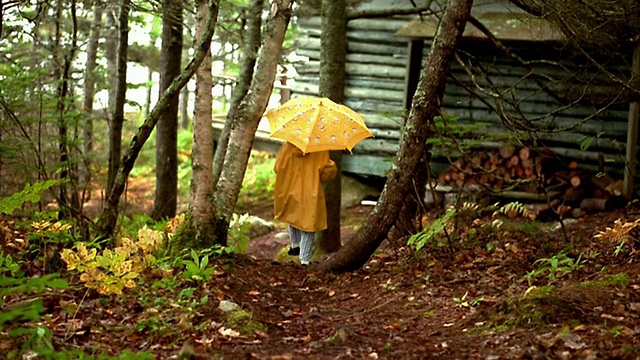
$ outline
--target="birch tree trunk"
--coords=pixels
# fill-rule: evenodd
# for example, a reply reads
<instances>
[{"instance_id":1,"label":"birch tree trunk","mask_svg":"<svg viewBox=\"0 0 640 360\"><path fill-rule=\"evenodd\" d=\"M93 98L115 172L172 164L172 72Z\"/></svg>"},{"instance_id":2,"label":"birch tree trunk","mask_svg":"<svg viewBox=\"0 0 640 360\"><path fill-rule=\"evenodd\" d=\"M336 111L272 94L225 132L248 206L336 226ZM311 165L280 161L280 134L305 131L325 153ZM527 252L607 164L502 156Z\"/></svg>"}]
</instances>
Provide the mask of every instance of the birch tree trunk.
<instances>
[{"instance_id":1,"label":"birch tree trunk","mask_svg":"<svg viewBox=\"0 0 640 360\"><path fill-rule=\"evenodd\" d=\"M187 66L182 72L172 83L162 95L131 141L128 149L124 156L113 186L109 192L106 202L98 222L99 231L102 237L110 237L113 233L117 220L119 200L124 190L126 182L130 173L143 145L148 139L159 118L160 114L165 110L169 103L169 99L177 95L187 83L202 62L209 50L217 19L217 8L218 0L210 0L208 4L209 6L209 14L207 17L205 29L202 35L202 39L195 48L195 53L193 58Z\"/></svg>"},{"instance_id":2,"label":"birch tree trunk","mask_svg":"<svg viewBox=\"0 0 640 360\"><path fill-rule=\"evenodd\" d=\"M252 145L259 122L265 110L273 88L278 63L281 57L281 52L285 34L291 16L293 0L273 0L263 42L257 62L257 67L249 91L242 101L233 120L226 153L221 174L215 190L214 199L216 218L215 234L217 243L225 243L230 219L238 197L247 165Z\"/></svg>"},{"instance_id":3,"label":"birch tree trunk","mask_svg":"<svg viewBox=\"0 0 640 360\"><path fill-rule=\"evenodd\" d=\"M214 188L213 175L213 141L214 137L212 123L212 88L213 84L211 62L211 51L207 49L204 59L196 72L195 106L193 123L192 176L190 208L192 223L195 234L192 245L196 247L203 247L214 244L214 233L210 230L215 227L215 222L213 204L213 192ZM205 20L209 11L206 0L200 0L197 6L197 26L195 43L198 43L202 37L205 30ZM217 18L219 0L215 2L214 16Z\"/></svg>"},{"instance_id":4,"label":"birch tree trunk","mask_svg":"<svg viewBox=\"0 0 640 360\"><path fill-rule=\"evenodd\" d=\"M361 228L345 246L328 260L318 266L319 270L346 271L356 270L364 265L386 237L397 218L403 206L404 199L410 190L414 170L424 153L427 139L433 135L433 118L438 114L452 60L470 14L473 0L449 0L431 48L427 62L419 81L407 122L404 126L399 150L378 203Z\"/></svg>"},{"instance_id":5,"label":"birch tree trunk","mask_svg":"<svg viewBox=\"0 0 640 360\"><path fill-rule=\"evenodd\" d=\"M178 126L179 94L176 94L169 102L168 106L161 115L157 125L156 134L156 182L154 202L151 218L157 221L163 218L167 219L175 216L177 204L178 168L177 144ZM163 18L160 81L160 93L162 94L179 74L181 70L182 47L183 45L182 22L183 0L163 0Z\"/></svg>"},{"instance_id":6,"label":"birch tree trunk","mask_svg":"<svg viewBox=\"0 0 640 360\"><path fill-rule=\"evenodd\" d=\"M109 135L109 150L107 191L109 192L113 187L120 163L122 150L122 132L124 120L124 108L126 97L127 84L126 83L127 62L128 40L128 17L130 4L128 0L120 0L119 6L118 25L118 40L116 60L117 68L114 97L114 100L110 122Z\"/></svg>"},{"instance_id":7,"label":"birch tree trunk","mask_svg":"<svg viewBox=\"0 0 640 360\"><path fill-rule=\"evenodd\" d=\"M320 69L320 76L319 92L321 96L326 97L337 103L343 103L344 99L345 69L347 45L346 30L347 25L345 0L323 0L321 8L322 29L321 36ZM342 152L332 150L329 155L338 167L338 174L333 181L324 185L325 199L327 210L327 229L318 234L318 245L322 252L337 252L341 246L340 222L341 206L341 172Z\"/></svg>"},{"instance_id":8,"label":"birch tree trunk","mask_svg":"<svg viewBox=\"0 0 640 360\"><path fill-rule=\"evenodd\" d=\"M221 132L214 158L214 164L213 168L214 172L213 179L215 185L218 181L222 170L222 166L226 153L232 123L240 103L247 93L253 77L255 65L261 39L262 13L264 6L264 0L252 0L248 15L244 51L240 61L238 78L236 84L231 93L231 101L225 124Z\"/></svg>"}]
</instances>

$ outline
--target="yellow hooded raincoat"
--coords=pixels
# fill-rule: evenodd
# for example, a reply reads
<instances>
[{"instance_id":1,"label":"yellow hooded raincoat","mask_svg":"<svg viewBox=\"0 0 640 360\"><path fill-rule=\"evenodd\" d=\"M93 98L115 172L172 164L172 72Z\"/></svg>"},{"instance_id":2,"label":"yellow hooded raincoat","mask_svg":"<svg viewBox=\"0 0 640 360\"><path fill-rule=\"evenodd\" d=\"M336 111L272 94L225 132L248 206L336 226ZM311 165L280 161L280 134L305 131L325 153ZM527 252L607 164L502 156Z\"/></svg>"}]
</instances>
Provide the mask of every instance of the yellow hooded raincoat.
<instances>
[{"instance_id":1,"label":"yellow hooded raincoat","mask_svg":"<svg viewBox=\"0 0 640 360\"><path fill-rule=\"evenodd\" d=\"M314 232L323 230L327 228L325 198L321 182L328 182L333 180L337 173L337 168L334 162L330 160L328 151L316 152L305 154L295 146L287 142L280 149L277 155L275 164L276 180L274 194L274 218L307 232Z\"/></svg>"}]
</instances>

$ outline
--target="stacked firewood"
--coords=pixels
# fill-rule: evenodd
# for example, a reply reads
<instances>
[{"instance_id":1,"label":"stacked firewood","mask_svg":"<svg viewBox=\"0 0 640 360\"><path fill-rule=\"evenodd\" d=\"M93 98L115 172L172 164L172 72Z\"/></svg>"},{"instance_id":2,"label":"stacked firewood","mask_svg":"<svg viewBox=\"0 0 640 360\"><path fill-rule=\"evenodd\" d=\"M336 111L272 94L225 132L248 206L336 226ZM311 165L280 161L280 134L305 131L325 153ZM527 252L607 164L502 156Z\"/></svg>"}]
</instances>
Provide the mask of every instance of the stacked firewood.
<instances>
[{"instance_id":1,"label":"stacked firewood","mask_svg":"<svg viewBox=\"0 0 640 360\"><path fill-rule=\"evenodd\" d=\"M615 179L605 173L596 173L580 168L577 161L564 162L549 149L534 151L526 147L518 148L506 146L496 149L482 151L456 159L450 167L439 175L439 184L450 186L455 189L470 186L480 186L498 193L505 189L509 190L508 194L516 200L536 200L540 203L526 204L533 217L542 220L556 219L558 215L563 218L580 217L586 213L607 211L625 204L622 194L622 180ZM526 196L533 193L537 196Z\"/></svg>"},{"instance_id":2,"label":"stacked firewood","mask_svg":"<svg viewBox=\"0 0 640 360\"><path fill-rule=\"evenodd\" d=\"M481 185L486 186L495 190L500 190L513 180L524 179L534 179L541 169L535 161L532 153L528 148L524 147L517 149L515 147L506 146L493 150L487 150L475 153L455 160L451 166L439 175L439 183L455 187L461 187L467 185Z\"/></svg>"}]
</instances>

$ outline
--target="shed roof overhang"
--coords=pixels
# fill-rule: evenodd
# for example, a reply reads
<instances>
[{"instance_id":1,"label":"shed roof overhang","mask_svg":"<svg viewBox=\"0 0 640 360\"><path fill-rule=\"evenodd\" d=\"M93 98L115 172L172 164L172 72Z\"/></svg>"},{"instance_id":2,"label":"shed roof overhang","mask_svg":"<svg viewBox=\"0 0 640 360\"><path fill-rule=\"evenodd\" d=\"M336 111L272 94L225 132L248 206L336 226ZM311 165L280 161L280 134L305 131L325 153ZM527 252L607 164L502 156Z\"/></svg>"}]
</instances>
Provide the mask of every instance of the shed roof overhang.
<instances>
[{"instance_id":1,"label":"shed roof overhang","mask_svg":"<svg viewBox=\"0 0 640 360\"><path fill-rule=\"evenodd\" d=\"M503 13L496 12L490 13L471 14L478 20L499 40L526 41L559 41L564 39L562 33L550 22L544 19L527 14L517 13ZM435 16L424 16L420 19L411 21L395 33L397 36L415 39L428 39L434 37L438 26L439 19ZM463 38L476 39L487 39L486 35L479 29L470 23L467 23L463 34Z\"/></svg>"}]
</instances>

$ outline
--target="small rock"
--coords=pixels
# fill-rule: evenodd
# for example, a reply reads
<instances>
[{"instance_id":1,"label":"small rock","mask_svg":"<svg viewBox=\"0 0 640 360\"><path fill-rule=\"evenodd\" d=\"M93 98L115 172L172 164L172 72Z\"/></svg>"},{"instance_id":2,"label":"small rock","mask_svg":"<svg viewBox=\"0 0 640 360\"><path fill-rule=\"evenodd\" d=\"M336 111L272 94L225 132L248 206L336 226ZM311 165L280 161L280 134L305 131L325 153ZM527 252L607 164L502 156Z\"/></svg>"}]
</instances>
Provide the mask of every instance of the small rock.
<instances>
[{"instance_id":1,"label":"small rock","mask_svg":"<svg viewBox=\"0 0 640 360\"><path fill-rule=\"evenodd\" d=\"M275 225L271 222L265 220L261 218L254 216L249 216L248 221L251 223L246 235L250 238L253 238L265 235L269 233L275 229Z\"/></svg>"},{"instance_id":2,"label":"small rock","mask_svg":"<svg viewBox=\"0 0 640 360\"><path fill-rule=\"evenodd\" d=\"M218 309L226 313L227 313L241 309L239 305L233 302L225 300L221 300Z\"/></svg>"},{"instance_id":3,"label":"small rock","mask_svg":"<svg viewBox=\"0 0 640 360\"><path fill-rule=\"evenodd\" d=\"M276 239L281 240L287 240L289 239L289 235L288 232L280 232L275 235L275 237Z\"/></svg>"}]
</instances>

